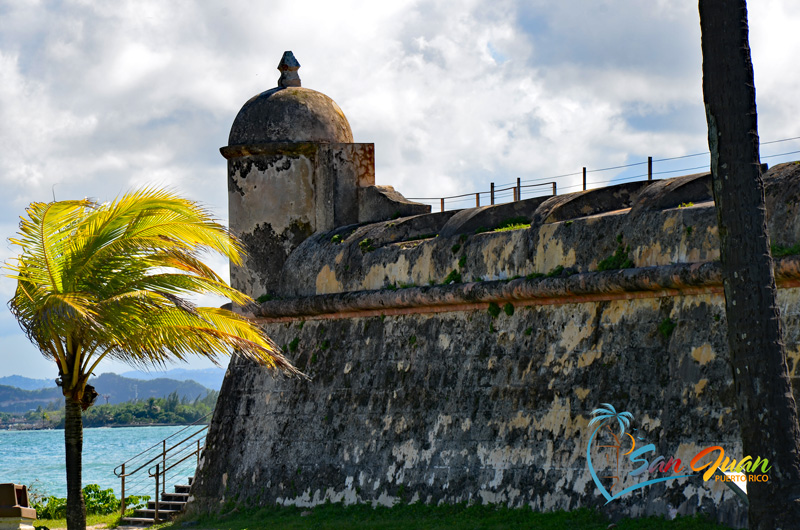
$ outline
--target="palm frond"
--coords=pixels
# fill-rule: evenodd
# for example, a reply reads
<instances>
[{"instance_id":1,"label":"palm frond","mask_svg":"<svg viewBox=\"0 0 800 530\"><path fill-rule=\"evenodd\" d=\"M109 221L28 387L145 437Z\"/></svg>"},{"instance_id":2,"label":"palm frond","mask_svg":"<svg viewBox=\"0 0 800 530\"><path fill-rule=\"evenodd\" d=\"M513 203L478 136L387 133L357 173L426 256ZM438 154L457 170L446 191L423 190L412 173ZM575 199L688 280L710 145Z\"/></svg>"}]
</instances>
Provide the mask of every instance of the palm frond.
<instances>
[{"instance_id":1,"label":"palm frond","mask_svg":"<svg viewBox=\"0 0 800 530\"><path fill-rule=\"evenodd\" d=\"M623 435L629 426L633 416L630 412L617 412L614 406L608 403L602 403L600 408L593 410L591 414L594 416L589 423L589 427L595 424L604 424L612 420L616 419L620 429L620 434Z\"/></svg>"},{"instance_id":2,"label":"palm frond","mask_svg":"<svg viewBox=\"0 0 800 530\"><path fill-rule=\"evenodd\" d=\"M21 250L13 263L4 265L9 277L17 280L17 289L9 305L23 330L48 358L58 360L60 371L66 373L78 366L86 371L106 355L137 365L159 365L174 360L185 360L191 355L200 355L214 360L233 351L253 361L292 374L300 374L258 326L227 310L194 307L185 297L195 294L215 294L229 299L241 306L253 300L229 286L199 258L203 252L219 252L235 263L242 263L242 245L201 206L165 190L143 189L126 194L110 203L98 204L88 200L30 204L20 222L18 236L10 241ZM70 380L85 380L74 373Z\"/></svg>"}]
</instances>

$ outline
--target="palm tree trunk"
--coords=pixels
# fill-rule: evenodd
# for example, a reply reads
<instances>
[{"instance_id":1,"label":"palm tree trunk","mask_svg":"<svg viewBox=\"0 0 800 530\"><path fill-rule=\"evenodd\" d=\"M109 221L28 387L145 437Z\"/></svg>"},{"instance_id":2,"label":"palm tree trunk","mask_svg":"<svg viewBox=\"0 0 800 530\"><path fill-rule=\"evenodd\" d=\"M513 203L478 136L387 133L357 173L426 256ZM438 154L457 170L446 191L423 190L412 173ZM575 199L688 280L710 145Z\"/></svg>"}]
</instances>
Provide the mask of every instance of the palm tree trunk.
<instances>
[{"instance_id":1,"label":"palm tree trunk","mask_svg":"<svg viewBox=\"0 0 800 530\"><path fill-rule=\"evenodd\" d=\"M754 79L749 47L746 0L699 0L703 62L703 90L706 109L714 195L717 212L728 330L728 337L737 406L736 416L741 429L744 456L767 458L772 465L768 482L747 482L750 529L800 528L800 432L796 405L789 380L767 230L763 181L761 176Z\"/></svg>"},{"instance_id":2,"label":"palm tree trunk","mask_svg":"<svg viewBox=\"0 0 800 530\"><path fill-rule=\"evenodd\" d=\"M67 504L66 517L68 530L85 530L86 524L85 506L82 491L82 408L79 402L67 397L66 401L65 424L65 437L67 484Z\"/></svg>"}]
</instances>

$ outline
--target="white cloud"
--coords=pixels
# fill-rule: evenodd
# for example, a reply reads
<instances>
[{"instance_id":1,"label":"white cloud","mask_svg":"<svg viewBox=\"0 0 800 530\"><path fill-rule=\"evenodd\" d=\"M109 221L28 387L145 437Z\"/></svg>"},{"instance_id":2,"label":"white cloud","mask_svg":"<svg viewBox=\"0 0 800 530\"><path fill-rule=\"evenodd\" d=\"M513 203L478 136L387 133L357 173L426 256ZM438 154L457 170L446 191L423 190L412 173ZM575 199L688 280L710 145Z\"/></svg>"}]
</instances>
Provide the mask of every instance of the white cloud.
<instances>
[{"instance_id":1,"label":"white cloud","mask_svg":"<svg viewBox=\"0 0 800 530\"><path fill-rule=\"evenodd\" d=\"M335 98L350 119L356 141L376 143L377 179L411 197L464 193L488 189L490 183L539 178L643 160L705 151L706 133L702 105L699 19L696 2L618 0L586 1L502 0L366 2L279 1L275 2L215 1L24 2L0 0L0 186L0 227L13 226L29 201L86 195L107 199L138 185L160 183L207 204L223 219L227 216L225 162L219 154L237 110L250 96L275 86L281 52L292 49L300 61L303 84ZM766 140L800 135L795 124L800 107L796 92L800 76L793 59L800 46L800 7L789 0L764 0L750 4L751 39L759 98L760 134ZM590 182L611 179L616 173L591 174ZM701 157L670 168L688 167L705 162ZM578 182L575 177L561 180L560 188Z\"/></svg>"}]
</instances>

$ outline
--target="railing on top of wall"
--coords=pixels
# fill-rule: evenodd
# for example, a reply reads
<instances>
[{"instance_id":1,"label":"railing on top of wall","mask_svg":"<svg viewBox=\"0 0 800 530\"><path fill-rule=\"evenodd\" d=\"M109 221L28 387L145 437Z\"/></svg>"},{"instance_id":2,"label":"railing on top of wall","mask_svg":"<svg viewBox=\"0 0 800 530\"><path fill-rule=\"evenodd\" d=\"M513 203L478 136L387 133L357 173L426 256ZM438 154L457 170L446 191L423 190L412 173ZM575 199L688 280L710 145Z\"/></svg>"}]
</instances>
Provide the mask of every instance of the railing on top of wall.
<instances>
[{"instance_id":1,"label":"railing on top of wall","mask_svg":"<svg viewBox=\"0 0 800 530\"><path fill-rule=\"evenodd\" d=\"M446 206L465 201L474 196L476 208L481 206L481 196L485 196L484 201L488 198L488 204L493 205L498 203L523 200L523 190L530 191L529 188L548 187L552 190L551 195L556 196L559 188L557 179L560 179L582 175L582 189L587 191L587 173L596 173L618 169L624 169L647 164L647 173L631 176L589 183L592 185L618 183L640 179L652 182L654 175L671 174L696 170L709 170L708 164L701 166L690 167L654 172L653 167L654 162L665 162L702 156L709 156L708 152L672 157L656 159L649 157L646 161L623 165L589 170L584 166L580 172L523 181L518 177L515 183L501 184L502 188L491 182L489 191L483 191L443 197L410 197L409 200L420 201L434 205L438 203L441 211L445 211ZM786 152L761 156L761 160L800 153L800 149ZM800 136L765 142L761 142L760 146L800 140ZM581 183L559 187L563 190L580 187ZM541 195L530 194L526 199ZM524 183L539 182L532 184Z\"/></svg>"}]
</instances>

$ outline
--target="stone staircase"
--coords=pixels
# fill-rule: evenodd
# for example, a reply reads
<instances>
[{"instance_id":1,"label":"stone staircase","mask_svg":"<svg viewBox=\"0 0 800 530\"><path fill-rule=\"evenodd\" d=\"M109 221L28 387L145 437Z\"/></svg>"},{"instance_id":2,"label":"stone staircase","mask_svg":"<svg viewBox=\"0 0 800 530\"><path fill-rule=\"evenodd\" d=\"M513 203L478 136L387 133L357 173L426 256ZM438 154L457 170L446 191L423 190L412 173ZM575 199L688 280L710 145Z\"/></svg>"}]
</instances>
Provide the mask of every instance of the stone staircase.
<instances>
[{"instance_id":1,"label":"stone staircase","mask_svg":"<svg viewBox=\"0 0 800 530\"><path fill-rule=\"evenodd\" d=\"M159 496L158 505L158 514L159 522L164 522L171 519L183 511L189 497L189 493L193 478L189 477L188 484L179 484L174 486L174 493L164 493ZM122 518L120 522L121 527L138 527L142 528L151 526L155 524L155 501L149 501L146 508L135 510L132 516Z\"/></svg>"}]
</instances>

